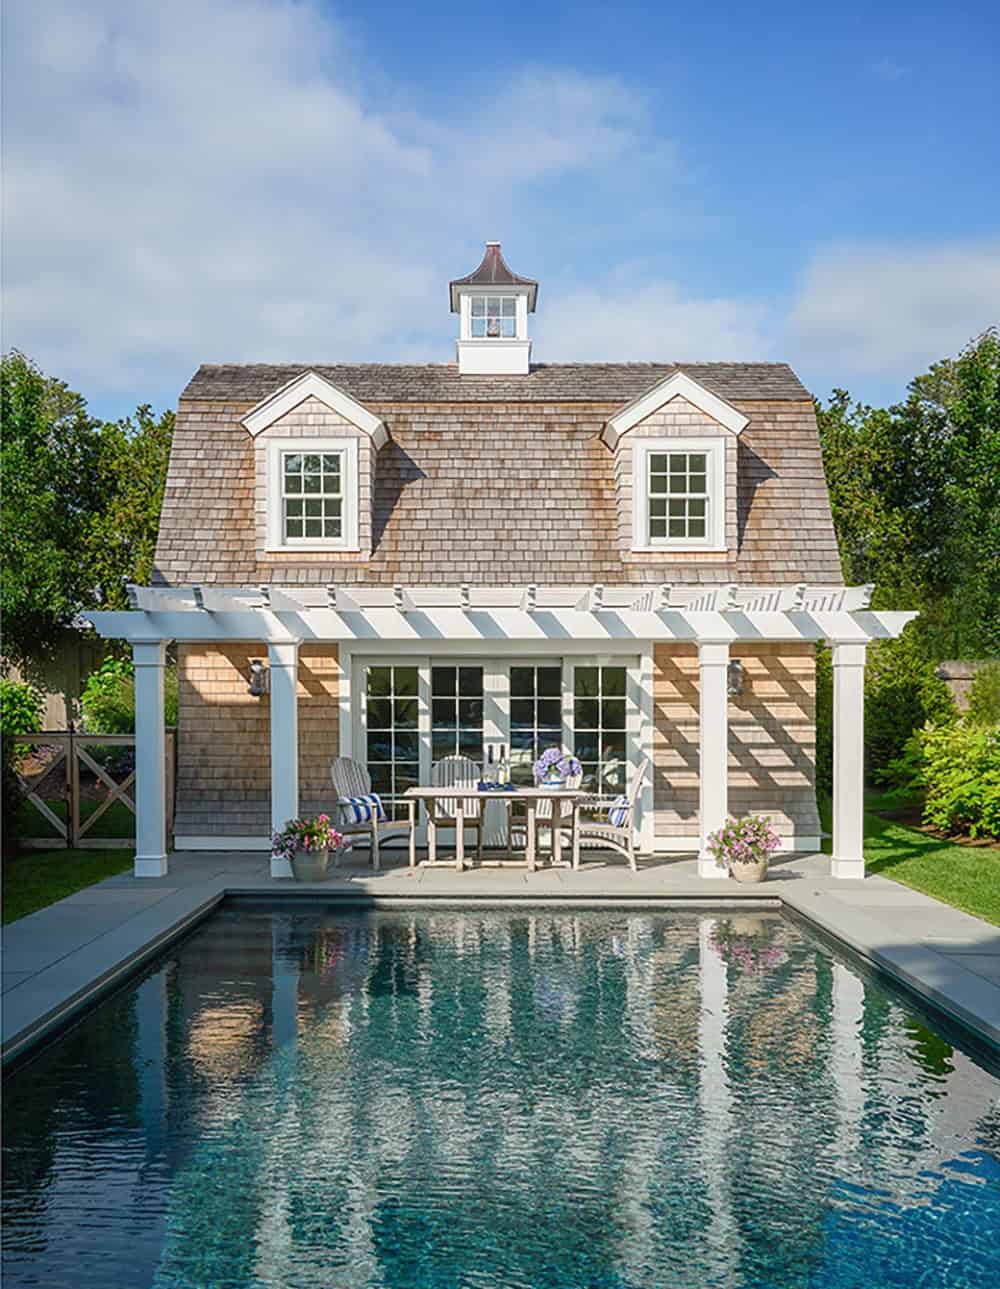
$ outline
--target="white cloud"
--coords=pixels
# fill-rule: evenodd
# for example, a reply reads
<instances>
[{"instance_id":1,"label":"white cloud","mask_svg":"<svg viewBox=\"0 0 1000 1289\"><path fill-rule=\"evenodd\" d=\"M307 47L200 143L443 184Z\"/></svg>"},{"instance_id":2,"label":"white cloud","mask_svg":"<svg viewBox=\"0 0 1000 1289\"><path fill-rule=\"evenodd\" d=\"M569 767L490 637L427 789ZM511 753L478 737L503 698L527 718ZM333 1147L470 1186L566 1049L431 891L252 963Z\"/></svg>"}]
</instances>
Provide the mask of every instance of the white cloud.
<instances>
[{"instance_id":1,"label":"white cloud","mask_svg":"<svg viewBox=\"0 0 1000 1289\"><path fill-rule=\"evenodd\" d=\"M736 298L701 298L686 294L675 284L666 280L598 288L578 289L549 300L535 328L540 359L560 361L670 361L759 360L772 358L772 321L765 306Z\"/></svg>"},{"instance_id":2,"label":"white cloud","mask_svg":"<svg viewBox=\"0 0 1000 1289\"><path fill-rule=\"evenodd\" d=\"M473 268L483 239L545 219L543 183L560 177L595 183L641 156L645 173L667 173L674 162L670 149L652 139L644 100L618 80L536 68L484 97L484 113L433 117L402 108L403 89L384 86L376 106L365 95L365 55L328 14L306 0L174 0L168 5L109 0L82 6L75 0L12 0L7 17L5 345L19 345L49 369L85 387L148 389L159 377L180 382L200 360L449 359L453 326L445 306L447 279Z\"/></svg>"},{"instance_id":3,"label":"white cloud","mask_svg":"<svg viewBox=\"0 0 1000 1289\"><path fill-rule=\"evenodd\" d=\"M956 353L967 341L1000 319L1000 241L917 247L881 246L846 246L823 251L808 265L791 306L787 346L800 362L843 373L843 383L853 376L874 376L905 381L941 357Z\"/></svg>"}]
</instances>

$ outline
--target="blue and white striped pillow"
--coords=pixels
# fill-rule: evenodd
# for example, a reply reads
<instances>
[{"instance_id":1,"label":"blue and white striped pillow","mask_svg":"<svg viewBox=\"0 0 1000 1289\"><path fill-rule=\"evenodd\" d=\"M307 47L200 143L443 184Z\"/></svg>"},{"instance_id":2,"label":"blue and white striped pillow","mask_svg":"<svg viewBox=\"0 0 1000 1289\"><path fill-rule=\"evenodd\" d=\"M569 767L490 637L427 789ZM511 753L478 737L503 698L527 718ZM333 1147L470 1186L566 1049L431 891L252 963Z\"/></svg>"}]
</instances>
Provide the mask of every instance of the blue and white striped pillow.
<instances>
[{"instance_id":1,"label":"blue and white striped pillow","mask_svg":"<svg viewBox=\"0 0 1000 1289\"><path fill-rule=\"evenodd\" d=\"M628 814L628 798L624 795L620 795L614 801L609 808L607 814L608 822L615 827L622 827L626 821Z\"/></svg>"},{"instance_id":2,"label":"blue and white striped pillow","mask_svg":"<svg viewBox=\"0 0 1000 1289\"><path fill-rule=\"evenodd\" d=\"M383 822L387 819L378 794L372 793L366 795L343 798L339 799L339 805L353 813L353 822L357 824L371 822L373 814L377 822Z\"/></svg>"}]
</instances>

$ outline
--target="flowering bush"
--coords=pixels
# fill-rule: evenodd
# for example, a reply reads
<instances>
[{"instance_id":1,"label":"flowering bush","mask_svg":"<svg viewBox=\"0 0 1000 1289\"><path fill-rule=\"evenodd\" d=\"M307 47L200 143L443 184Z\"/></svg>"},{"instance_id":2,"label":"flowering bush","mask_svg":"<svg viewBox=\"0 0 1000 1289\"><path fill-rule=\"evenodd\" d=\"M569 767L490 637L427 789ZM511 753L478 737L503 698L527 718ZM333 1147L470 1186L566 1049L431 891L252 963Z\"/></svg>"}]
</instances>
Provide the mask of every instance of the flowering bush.
<instances>
[{"instance_id":1,"label":"flowering bush","mask_svg":"<svg viewBox=\"0 0 1000 1289\"><path fill-rule=\"evenodd\" d=\"M334 828L328 815L322 814L314 818L289 820L282 831L274 833L272 839L272 856L290 861L297 850L318 851L340 848L344 836Z\"/></svg>"},{"instance_id":2,"label":"flowering bush","mask_svg":"<svg viewBox=\"0 0 1000 1289\"><path fill-rule=\"evenodd\" d=\"M781 846L781 839L771 826L769 817L757 815L748 815L737 820L731 819L721 828L710 834L707 839L707 849L719 866L727 868L736 863L756 863L767 860L772 852Z\"/></svg>"},{"instance_id":3,"label":"flowering bush","mask_svg":"<svg viewBox=\"0 0 1000 1289\"><path fill-rule=\"evenodd\" d=\"M546 775L554 768L563 779L582 772L581 762L574 756L566 753L555 747L550 747L544 751L534 765L534 774L537 783L545 779Z\"/></svg>"},{"instance_id":4,"label":"flowering bush","mask_svg":"<svg viewBox=\"0 0 1000 1289\"><path fill-rule=\"evenodd\" d=\"M773 943L769 931L764 927L749 933L738 931L730 921L717 922L710 935L710 942L723 961L747 974L760 973L784 961L785 951L780 945Z\"/></svg>"}]
</instances>

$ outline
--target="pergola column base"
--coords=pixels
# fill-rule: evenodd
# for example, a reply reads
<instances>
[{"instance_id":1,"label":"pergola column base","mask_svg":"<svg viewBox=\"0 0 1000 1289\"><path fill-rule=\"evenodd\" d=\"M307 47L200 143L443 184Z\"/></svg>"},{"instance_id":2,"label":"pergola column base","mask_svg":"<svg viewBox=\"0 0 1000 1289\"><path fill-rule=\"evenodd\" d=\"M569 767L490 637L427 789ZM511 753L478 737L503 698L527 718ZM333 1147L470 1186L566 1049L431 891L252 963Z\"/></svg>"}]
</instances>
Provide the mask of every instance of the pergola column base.
<instances>
[{"instance_id":1,"label":"pergola column base","mask_svg":"<svg viewBox=\"0 0 1000 1289\"><path fill-rule=\"evenodd\" d=\"M165 877L168 872L168 862L166 854L160 856L144 857L135 856L133 871L135 877Z\"/></svg>"},{"instance_id":2,"label":"pergola column base","mask_svg":"<svg viewBox=\"0 0 1000 1289\"><path fill-rule=\"evenodd\" d=\"M730 876L724 867L720 867L713 856L705 854L699 854L698 861L698 877L705 879L726 879Z\"/></svg>"},{"instance_id":3,"label":"pergola column base","mask_svg":"<svg viewBox=\"0 0 1000 1289\"><path fill-rule=\"evenodd\" d=\"M865 862L863 858L857 859L840 859L833 857L831 861L831 875L834 879L851 880L863 880L865 876Z\"/></svg>"}]
</instances>

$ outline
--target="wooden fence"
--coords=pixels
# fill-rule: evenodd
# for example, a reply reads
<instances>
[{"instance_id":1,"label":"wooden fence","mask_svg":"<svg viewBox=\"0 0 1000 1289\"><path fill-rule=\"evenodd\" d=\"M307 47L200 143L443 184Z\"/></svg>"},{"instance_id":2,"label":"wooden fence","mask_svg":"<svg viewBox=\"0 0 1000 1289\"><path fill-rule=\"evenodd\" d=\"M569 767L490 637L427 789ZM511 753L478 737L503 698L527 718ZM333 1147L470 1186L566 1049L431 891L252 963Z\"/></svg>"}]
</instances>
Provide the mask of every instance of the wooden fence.
<instances>
[{"instance_id":1,"label":"wooden fence","mask_svg":"<svg viewBox=\"0 0 1000 1289\"><path fill-rule=\"evenodd\" d=\"M85 734L73 729L9 736L9 741L21 747L54 749L54 754L42 763L34 762L34 770L21 773L35 758L14 758L16 776L25 801L53 831L46 837L19 835L18 844L24 848L51 849L64 845L69 848L132 848L135 844L134 757L135 735ZM168 838L172 835L174 818L176 729L166 730L166 817ZM108 813L117 802L126 808L132 815L132 836L102 836L97 824L112 817ZM104 756L103 749L132 749L131 765L116 769L112 757ZM65 803L62 809L52 809L59 801ZM93 809L83 809L86 792L86 804Z\"/></svg>"}]
</instances>

